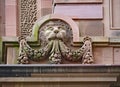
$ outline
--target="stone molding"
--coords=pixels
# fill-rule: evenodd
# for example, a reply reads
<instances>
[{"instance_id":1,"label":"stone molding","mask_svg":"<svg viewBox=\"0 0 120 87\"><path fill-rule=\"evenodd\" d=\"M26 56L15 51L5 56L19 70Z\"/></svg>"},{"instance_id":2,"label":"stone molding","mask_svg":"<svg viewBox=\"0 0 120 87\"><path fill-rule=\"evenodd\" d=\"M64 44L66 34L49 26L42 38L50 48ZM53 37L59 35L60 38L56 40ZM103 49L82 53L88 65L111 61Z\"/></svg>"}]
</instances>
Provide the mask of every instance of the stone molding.
<instances>
[{"instance_id":1,"label":"stone molding","mask_svg":"<svg viewBox=\"0 0 120 87\"><path fill-rule=\"evenodd\" d=\"M56 74L65 73L80 73L78 74L83 73L83 74L87 73L104 73L109 74L107 73L111 74L110 73L112 74L112 72L114 76L115 73L120 73L120 65L102 65L94 64L90 65L90 64L85 65L79 64L36 64L20 65L15 64L11 65L0 65L0 77L12 77L10 76L15 77L29 77L33 74L48 74L53 73L51 74L58 73Z\"/></svg>"}]
</instances>

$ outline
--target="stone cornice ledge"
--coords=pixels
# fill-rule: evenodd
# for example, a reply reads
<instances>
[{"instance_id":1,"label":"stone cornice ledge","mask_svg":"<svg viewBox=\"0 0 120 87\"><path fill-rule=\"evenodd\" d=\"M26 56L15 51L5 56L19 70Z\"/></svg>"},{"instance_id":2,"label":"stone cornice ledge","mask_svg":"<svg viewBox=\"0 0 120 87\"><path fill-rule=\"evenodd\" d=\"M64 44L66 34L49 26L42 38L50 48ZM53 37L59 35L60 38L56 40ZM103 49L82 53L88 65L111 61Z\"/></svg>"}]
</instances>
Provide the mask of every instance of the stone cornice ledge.
<instances>
[{"instance_id":1,"label":"stone cornice ledge","mask_svg":"<svg viewBox=\"0 0 120 87\"><path fill-rule=\"evenodd\" d=\"M119 44L120 46L120 37L111 37L97 36L90 36L91 40L92 38L93 45L101 46L104 45L102 46L106 45L104 46L114 44ZM18 37L2 37L1 39L3 43L7 44L8 43L12 45L12 44L17 43L18 45ZM80 37L80 41L79 42L75 42L74 45L76 46L80 44L81 43L83 43L83 38L85 37ZM34 43L39 44L37 43L35 43L39 41L33 40L31 39L33 38L29 39L31 38L27 39L28 42L34 44L36 44Z\"/></svg>"},{"instance_id":2,"label":"stone cornice ledge","mask_svg":"<svg viewBox=\"0 0 120 87\"><path fill-rule=\"evenodd\" d=\"M120 37L111 37L97 36L90 36L91 40L92 38L93 45L97 46L95 45L100 46L108 46L112 44L112 45L116 45L116 44L120 45ZM14 45L15 43L18 44L18 37L2 37L1 39L3 43L8 44ZM27 39L27 40L30 44L34 46L34 44L38 44L40 43L36 43L39 41L33 40L31 39L33 38L29 39L31 38ZM83 38L85 37L80 37L80 41L78 42L73 43L73 45L78 46L81 44L79 43L83 43Z\"/></svg>"},{"instance_id":3,"label":"stone cornice ledge","mask_svg":"<svg viewBox=\"0 0 120 87\"><path fill-rule=\"evenodd\" d=\"M85 65L81 64L35 64L21 65L15 64L11 65L1 64L0 67L0 77L30 77L32 73L33 75L34 73L37 74L37 73L40 74L59 73L120 73L120 65L100 65L96 64L88 65L90 64Z\"/></svg>"}]
</instances>

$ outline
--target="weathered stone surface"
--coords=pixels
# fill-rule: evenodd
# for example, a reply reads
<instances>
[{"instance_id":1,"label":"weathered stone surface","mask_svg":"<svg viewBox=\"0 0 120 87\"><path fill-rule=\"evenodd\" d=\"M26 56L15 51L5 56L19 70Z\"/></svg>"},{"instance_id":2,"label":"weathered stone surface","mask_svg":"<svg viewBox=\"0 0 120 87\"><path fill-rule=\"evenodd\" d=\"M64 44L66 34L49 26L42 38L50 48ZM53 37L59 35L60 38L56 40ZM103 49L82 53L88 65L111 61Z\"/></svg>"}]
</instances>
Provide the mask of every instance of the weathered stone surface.
<instances>
[{"instance_id":1,"label":"weathered stone surface","mask_svg":"<svg viewBox=\"0 0 120 87\"><path fill-rule=\"evenodd\" d=\"M5 35L5 0L0 0L0 37Z\"/></svg>"},{"instance_id":2,"label":"weathered stone surface","mask_svg":"<svg viewBox=\"0 0 120 87\"><path fill-rule=\"evenodd\" d=\"M5 1L5 26L6 30L5 28L6 36L16 36L17 34L16 35L17 29L16 31L17 23L16 25L17 21L16 23L17 17L16 13L17 15L16 8L16 0L12 0L8 1ZM12 34L11 32L12 30ZM11 13L11 11L12 11L12 12ZM12 22L11 23L11 21L12 21Z\"/></svg>"},{"instance_id":3,"label":"weathered stone surface","mask_svg":"<svg viewBox=\"0 0 120 87\"><path fill-rule=\"evenodd\" d=\"M8 47L7 50L7 56L6 54L7 58L6 63L9 64L16 64L17 63L18 51L18 47Z\"/></svg>"},{"instance_id":4,"label":"weathered stone surface","mask_svg":"<svg viewBox=\"0 0 120 87\"><path fill-rule=\"evenodd\" d=\"M71 82L62 82L58 83L60 82L55 82L51 83L51 82L44 83L44 82L42 83L38 82L32 83L31 82L27 83L3 83L2 86L5 87L21 87L19 86L24 87L41 87L39 86L44 87L110 87L110 85L110 83L103 83L105 84L94 82L96 83L90 84L92 83L88 82L84 84L84 83L77 82L73 82L69 81ZM111 86L112 87L120 87L118 86Z\"/></svg>"},{"instance_id":5,"label":"weathered stone surface","mask_svg":"<svg viewBox=\"0 0 120 87\"><path fill-rule=\"evenodd\" d=\"M52 5L52 0L42 0L38 2L41 2L40 6L41 4L41 10L40 8L41 12L41 16L44 16L52 13L52 7L53 3Z\"/></svg>"},{"instance_id":6,"label":"weathered stone surface","mask_svg":"<svg viewBox=\"0 0 120 87\"><path fill-rule=\"evenodd\" d=\"M114 64L120 64L120 48L119 47L117 48L118 47L114 48L114 56L113 59L114 57L113 61L114 59Z\"/></svg>"},{"instance_id":7,"label":"weathered stone surface","mask_svg":"<svg viewBox=\"0 0 120 87\"><path fill-rule=\"evenodd\" d=\"M120 66L118 65L99 65L95 64L93 65L89 65L73 64L56 64L58 65L54 64L56 65L46 64L40 64L42 65L38 64L32 64L28 65L0 65L0 77L30 77L32 73L33 74L44 74L53 73L51 74L58 73L120 73Z\"/></svg>"},{"instance_id":8,"label":"weathered stone surface","mask_svg":"<svg viewBox=\"0 0 120 87\"><path fill-rule=\"evenodd\" d=\"M118 44L117 43L119 44L120 42L120 38L118 37L110 37L110 41L108 41L112 44L116 44L114 43Z\"/></svg>"},{"instance_id":9,"label":"weathered stone surface","mask_svg":"<svg viewBox=\"0 0 120 87\"><path fill-rule=\"evenodd\" d=\"M50 8L42 8L41 11L41 16L44 16L48 14L52 13L52 9Z\"/></svg>"},{"instance_id":10,"label":"weathered stone surface","mask_svg":"<svg viewBox=\"0 0 120 87\"><path fill-rule=\"evenodd\" d=\"M109 38L108 37L100 36L91 36L92 42L97 43L109 43ZM84 38L85 37L80 37L80 42L82 42Z\"/></svg>"},{"instance_id":11,"label":"weathered stone surface","mask_svg":"<svg viewBox=\"0 0 120 87\"><path fill-rule=\"evenodd\" d=\"M17 12L19 12L16 16L18 15L18 22L19 20L18 24L18 28L21 29L17 31L19 31L19 35L26 36L24 37L31 36L32 32L32 28L34 24L37 19L37 0L20 0L16 2L20 3L18 4L18 8L16 9L20 10Z\"/></svg>"},{"instance_id":12,"label":"weathered stone surface","mask_svg":"<svg viewBox=\"0 0 120 87\"><path fill-rule=\"evenodd\" d=\"M60 14L64 15L69 16L76 19L102 19L103 17L103 12L102 5L100 4L81 4L83 5L79 4L75 5L76 4L64 4L66 5L62 4L56 4L54 8L54 13L56 14ZM69 9L71 10L68 10Z\"/></svg>"},{"instance_id":13,"label":"weathered stone surface","mask_svg":"<svg viewBox=\"0 0 120 87\"><path fill-rule=\"evenodd\" d=\"M104 1L102 0L54 0L54 3L102 3Z\"/></svg>"},{"instance_id":14,"label":"weathered stone surface","mask_svg":"<svg viewBox=\"0 0 120 87\"><path fill-rule=\"evenodd\" d=\"M36 0L37 4L36 2L37 6L37 19L39 19L41 17L52 13L53 2L52 4L53 0Z\"/></svg>"},{"instance_id":15,"label":"weathered stone surface","mask_svg":"<svg viewBox=\"0 0 120 87\"><path fill-rule=\"evenodd\" d=\"M110 22L111 20L111 28L114 29L120 29L120 19L119 21L120 17L119 15L120 13L119 9L120 7L120 3L119 5L120 1L120 0L112 0L111 3L111 10L110 8L111 12L111 17L110 15L111 19Z\"/></svg>"},{"instance_id":16,"label":"weathered stone surface","mask_svg":"<svg viewBox=\"0 0 120 87\"><path fill-rule=\"evenodd\" d=\"M95 50L93 51L94 53L95 63L98 64L113 64L113 47L96 47L92 50Z\"/></svg>"},{"instance_id":17,"label":"weathered stone surface","mask_svg":"<svg viewBox=\"0 0 120 87\"><path fill-rule=\"evenodd\" d=\"M0 36L0 64L2 61L2 40Z\"/></svg>"},{"instance_id":18,"label":"weathered stone surface","mask_svg":"<svg viewBox=\"0 0 120 87\"><path fill-rule=\"evenodd\" d=\"M80 30L81 36L103 36L104 34L104 27L102 22L98 20L88 21L87 19L86 21L84 20L85 21L81 20L79 21L79 25L78 25Z\"/></svg>"}]
</instances>

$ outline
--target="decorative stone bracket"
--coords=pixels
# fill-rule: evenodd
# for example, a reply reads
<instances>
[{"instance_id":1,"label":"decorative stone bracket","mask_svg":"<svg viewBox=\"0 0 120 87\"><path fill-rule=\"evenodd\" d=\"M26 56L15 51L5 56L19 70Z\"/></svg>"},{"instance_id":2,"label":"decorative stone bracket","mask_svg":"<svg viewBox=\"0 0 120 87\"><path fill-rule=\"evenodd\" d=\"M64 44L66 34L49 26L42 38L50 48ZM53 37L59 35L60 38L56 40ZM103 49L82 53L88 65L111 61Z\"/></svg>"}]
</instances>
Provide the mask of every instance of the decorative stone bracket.
<instances>
[{"instance_id":1,"label":"decorative stone bracket","mask_svg":"<svg viewBox=\"0 0 120 87\"><path fill-rule=\"evenodd\" d=\"M82 47L77 49L77 50L72 49L68 44L69 44L72 42L79 42L79 30L77 26L73 20L68 17L65 16L52 14L53 15L48 15L37 21L34 26L33 29L32 37L28 37L36 40L40 40L41 44L41 47L37 50L36 48L36 50L30 47L27 43L26 39L24 38L19 38L20 41L19 42L20 46L19 51L18 63L21 64L28 64L29 62L29 60L36 61L40 61L47 58L49 59L49 63L56 64L61 64L64 58L65 59L69 61L75 61L79 62L83 64L89 64L93 63L92 47L91 44L92 43L90 38L89 37L85 37L83 43L84 43Z\"/></svg>"}]
</instances>

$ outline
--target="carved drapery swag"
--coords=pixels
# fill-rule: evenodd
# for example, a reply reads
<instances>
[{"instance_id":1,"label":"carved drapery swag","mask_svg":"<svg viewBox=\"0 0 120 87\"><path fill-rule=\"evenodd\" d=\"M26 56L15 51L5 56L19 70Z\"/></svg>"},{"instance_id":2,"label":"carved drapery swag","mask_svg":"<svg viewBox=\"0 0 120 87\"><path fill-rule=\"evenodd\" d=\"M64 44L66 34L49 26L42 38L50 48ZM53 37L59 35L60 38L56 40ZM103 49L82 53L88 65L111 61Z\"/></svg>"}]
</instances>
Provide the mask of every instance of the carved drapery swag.
<instances>
[{"instance_id":1,"label":"carved drapery swag","mask_svg":"<svg viewBox=\"0 0 120 87\"><path fill-rule=\"evenodd\" d=\"M26 39L25 38L21 38L19 42L20 46L19 51L18 64L28 64L29 62L29 60L36 61L41 61L42 59L49 58L49 63L54 64L61 64L63 59L63 58L69 61L74 61L74 62L78 61L82 64L91 64L95 61L93 61L92 49L92 45L91 38L87 37L84 38L83 43L84 43L82 47L81 47L76 50L71 48L70 45L70 44L72 40L72 31L70 26L66 23L60 20L52 20L43 24L41 28L40 26L39 33L39 38L41 43L41 47L38 50L36 49L31 48L27 43Z\"/></svg>"}]
</instances>

